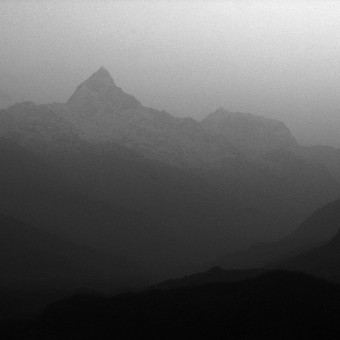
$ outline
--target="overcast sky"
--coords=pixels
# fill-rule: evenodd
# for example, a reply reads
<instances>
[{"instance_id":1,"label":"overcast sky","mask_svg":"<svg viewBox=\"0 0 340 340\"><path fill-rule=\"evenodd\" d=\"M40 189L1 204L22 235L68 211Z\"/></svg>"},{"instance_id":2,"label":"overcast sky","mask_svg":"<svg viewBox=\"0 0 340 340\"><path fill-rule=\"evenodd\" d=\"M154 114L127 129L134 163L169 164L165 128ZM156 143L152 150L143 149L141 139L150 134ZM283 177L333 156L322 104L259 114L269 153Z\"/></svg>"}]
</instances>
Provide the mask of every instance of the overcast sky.
<instances>
[{"instance_id":1,"label":"overcast sky","mask_svg":"<svg viewBox=\"0 0 340 340\"><path fill-rule=\"evenodd\" d=\"M121 1L95 0L79 1L71 0L9 1L0 0L0 99L6 106L10 101L32 100L39 103L67 100L77 85L102 65L110 71L117 85L138 98L145 105L166 110L173 114L181 116L187 115L200 118L222 106L232 111L246 111L283 120L303 143L320 143L340 146L340 1L287 1L253 0L217 1L161 1Z\"/></svg>"}]
</instances>

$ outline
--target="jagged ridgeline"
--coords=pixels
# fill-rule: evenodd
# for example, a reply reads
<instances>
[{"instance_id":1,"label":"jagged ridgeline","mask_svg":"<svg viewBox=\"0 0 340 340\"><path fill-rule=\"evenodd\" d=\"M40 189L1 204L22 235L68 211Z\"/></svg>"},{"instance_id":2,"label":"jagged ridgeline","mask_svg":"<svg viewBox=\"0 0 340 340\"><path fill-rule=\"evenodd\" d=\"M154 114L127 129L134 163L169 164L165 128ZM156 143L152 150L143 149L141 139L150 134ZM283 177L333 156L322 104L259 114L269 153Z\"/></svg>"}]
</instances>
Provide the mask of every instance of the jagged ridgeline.
<instances>
[{"instance_id":1,"label":"jagged ridgeline","mask_svg":"<svg viewBox=\"0 0 340 340\"><path fill-rule=\"evenodd\" d=\"M334 160L337 149L305 148L299 145L283 122L244 113L233 113L221 108L200 121L189 118L177 118L166 112L146 107L134 97L117 86L107 70L102 67L90 77L80 84L67 102L44 105L37 105L31 102L20 103L0 111L0 185L0 212L59 238L58 245L63 239L102 253L101 257L111 256L116 268L125 268L124 274L116 281L122 283L133 271L146 274L144 278L137 274L139 280L166 278L191 270L193 263L208 262L227 253L260 241L270 241L287 235L316 209L339 197L339 161ZM321 236L313 233L313 237L301 237L301 242L311 244ZM335 234L333 230L327 234L329 238ZM82 269L91 273L92 268Z\"/></svg>"}]
</instances>

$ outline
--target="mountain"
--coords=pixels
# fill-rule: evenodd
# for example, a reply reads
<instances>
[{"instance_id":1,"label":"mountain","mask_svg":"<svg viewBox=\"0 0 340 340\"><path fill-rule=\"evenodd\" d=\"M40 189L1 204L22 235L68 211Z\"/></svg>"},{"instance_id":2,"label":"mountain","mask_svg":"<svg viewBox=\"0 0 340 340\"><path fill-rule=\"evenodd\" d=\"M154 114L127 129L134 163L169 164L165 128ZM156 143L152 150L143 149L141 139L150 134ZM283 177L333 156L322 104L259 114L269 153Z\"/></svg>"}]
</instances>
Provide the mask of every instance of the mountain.
<instances>
[{"instance_id":1,"label":"mountain","mask_svg":"<svg viewBox=\"0 0 340 340\"><path fill-rule=\"evenodd\" d=\"M284 211L283 215L277 215L281 219L292 215L291 225L296 223L296 216L304 216L300 222L316 209L340 196L339 185L333 172L327 164L305 156L301 153L304 148L300 146L288 128L282 122L248 113L230 112L221 108L207 116L200 124L212 134L217 135L233 144L237 149L241 150L245 157L232 164L225 165L219 173L215 169L211 170L214 179L236 187L232 190L240 192L243 201L256 201L255 205L258 210L279 214Z\"/></svg>"},{"instance_id":2,"label":"mountain","mask_svg":"<svg viewBox=\"0 0 340 340\"><path fill-rule=\"evenodd\" d=\"M190 118L176 118L165 112L145 107L134 97L124 92L121 88L117 87L107 70L101 68L79 86L66 104L58 104L50 105L49 108L79 128L83 133L85 138L93 142L115 141L122 145L139 152L147 158L159 160L166 163L178 166L203 166L209 164L217 164L235 157L238 151L221 139L206 132L197 121Z\"/></svg>"},{"instance_id":3,"label":"mountain","mask_svg":"<svg viewBox=\"0 0 340 340\"><path fill-rule=\"evenodd\" d=\"M261 243L251 246L249 249L228 254L210 263L206 266L218 265L224 268L240 268L244 269L264 267L270 263L275 263L287 258L295 258L298 254L302 253L301 258L304 258L304 253L321 246L321 249L329 247L327 245L340 232L340 201L338 200L328 204L322 208L318 209L301 224L290 236L278 241L269 243ZM302 269L294 264L295 260L291 260L291 269ZM316 266L320 261L315 257L313 261ZM314 249L310 252L314 255Z\"/></svg>"},{"instance_id":4,"label":"mountain","mask_svg":"<svg viewBox=\"0 0 340 340\"><path fill-rule=\"evenodd\" d=\"M317 208L339 197L340 187L329 172L321 166L317 166L294 155L294 151L297 147L297 142L288 129L282 122L250 114L234 113L221 109L210 115L201 122L186 118L176 118L165 112L144 107L138 100L122 91L115 83L107 70L101 68L79 86L66 104L57 104L49 107L82 131L84 137L98 145L112 141L149 159L194 172L198 177L214 186L216 190L225 192L230 197L229 201L235 201L246 208L255 210L262 214L270 214L269 220L282 220L275 235L285 235L292 230ZM262 228L270 239L270 230L267 226L272 222L264 222ZM260 230L254 229L254 234Z\"/></svg>"},{"instance_id":5,"label":"mountain","mask_svg":"<svg viewBox=\"0 0 340 340\"><path fill-rule=\"evenodd\" d=\"M274 237L279 238L285 237L292 232L314 211L320 207L338 198L340 193L340 185L329 172L321 165L311 163L304 160L289 151L279 150L263 155L262 159L241 161L223 167L207 169L200 175L216 187L223 188L233 194L237 202L241 202L245 206L260 214L264 214L273 221L270 226L263 224L262 235L267 235L269 240ZM264 236L258 242L265 241ZM273 230L272 225L277 225Z\"/></svg>"},{"instance_id":6,"label":"mountain","mask_svg":"<svg viewBox=\"0 0 340 340\"><path fill-rule=\"evenodd\" d=\"M143 106L132 96L123 92L122 89L116 86L112 78L106 69L101 68L85 81L79 85L66 104L62 107L68 114L64 117L69 120L75 125L79 126L81 130L85 132L85 137L97 140L112 138L113 131L118 132L119 126L114 126L119 120L117 119L121 111L139 109Z\"/></svg>"},{"instance_id":7,"label":"mountain","mask_svg":"<svg viewBox=\"0 0 340 340\"><path fill-rule=\"evenodd\" d=\"M13 140L36 153L44 152L56 159L57 167L72 171L85 179L81 183L91 183L93 175L104 185L100 185L106 192L99 199L107 199L108 183L100 168L93 170L93 164L102 163L97 154L111 158L108 151L111 147L115 156L117 149L117 142L120 147L119 154L129 154L129 160L136 156L140 161L130 165L136 167L137 163L144 163L143 156L184 168L191 172L194 164L196 177L214 186L219 192L223 191L230 197L229 201L238 200L239 204L274 215L281 211L280 220L285 220L279 234L287 233L287 225L292 225L292 229L314 210L326 203L337 198L340 191L339 185L333 182L331 176L322 166L317 167L289 154L289 150L276 150L263 154L261 159L253 159L255 154L245 149L234 138L233 145L226 139L238 135L238 141L243 137L242 131L246 129L254 132L258 138L262 138L262 144L267 140L268 145L286 147L295 145L294 139L287 128L280 122L248 114L231 114L224 110L220 110L209 116L206 121L211 122L227 119L239 116L239 130L233 126L233 133L226 131L215 134L205 132L199 123L192 120L188 126L183 119L178 119L166 114L168 118L164 120L164 114L155 110L152 115L143 115L148 109L117 87L107 70L101 68L88 79L80 85L66 104L46 105L36 105L30 102L19 104L1 112L2 122L2 135ZM124 182L134 188L139 187L143 180L131 182L128 176L121 176L114 183L115 188ZM148 130L149 138L153 133L147 153L139 149L144 146L143 138L139 132ZM98 151L90 151L94 156L89 163L78 158L89 158L89 149L93 150L93 141L83 141L93 133ZM164 146L160 148L162 138L168 138L171 130L173 143L183 143L181 147ZM193 159L204 149L208 156L204 157L204 168L197 168L198 164ZM151 204L142 197L139 202L149 203L136 207L141 210L158 204L162 199L154 200ZM140 198L132 193L125 201L125 191L121 190L118 195L127 203ZM120 139L120 134L125 134L134 139L134 146ZM105 138L99 131L87 131L87 124L92 129L103 129L108 132ZM128 111L133 108L136 120L131 121ZM197 197L197 195L178 195L171 203L177 202L178 197ZM89 172L88 166L94 171L88 176L82 176L82 172ZM194 125L196 130L195 137L189 131ZM208 157L216 157L217 162L211 163ZM74 163L82 164L82 168L75 169ZM157 157L150 156L149 152L158 153ZM225 157L232 150L234 157ZM109 170L117 173L113 164ZM108 171L108 162L104 161L104 166ZM178 178L178 171L172 169ZM146 190L154 190L149 185ZM211 150L219 149L218 154ZM202 147L201 140L207 145ZM61 113L55 108L62 108ZM130 130L131 126L138 132ZM255 145L252 139L249 144ZM163 167L154 163L155 167ZM87 112L91 106L91 113ZM286 136L282 142L282 135ZM184 154L185 148L189 148ZM243 153L237 149L243 149Z\"/></svg>"},{"instance_id":8,"label":"mountain","mask_svg":"<svg viewBox=\"0 0 340 340\"><path fill-rule=\"evenodd\" d=\"M230 112L222 108L220 108L203 119L201 123L206 130L215 135L218 135L227 140L241 150L252 155L261 155L269 152L283 149L284 150L291 150L297 146L297 142L287 127L282 122L272 119L254 115L252 114L236 112Z\"/></svg>"},{"instance_id":9,"label":"mountain","mask_svg":"<svg viewBox=\"0 0 340 340\"><path fill-rule=\"evenodd\" d=\"M70 177L81 186L87 194L113 205L120 205L132 210L138 210L157 219L161 232L172 246L163 248L175 253L179 263L188 262L199 262L224 254L226 249L235 249L266 237L275 236L293 229L296 221L302 219L329 198L332 191L335 199L337 194L337 185L329 176L320 170L302 162L301 166L294 158L290 163L287 158L283 165L277 164L278 169L283 169L284 175L279 176L268 173L264 167L255 168L253 163L244 164L242 171L229 172L226 168L211 171L205 174L190 171L185 169L175 168L159 162L145 159L130 150L110 144L102 144L87 149L84 153L70 154L66 165L62 166ZM60 166L62 162L57 159L56 166Z\"/></svg>"},{"instance_id":10,"label":"mountain","mask_svg":"<svg viewBox=\"0 0 340 340\"><path fill-rule=\"evenodd\" d=\"M312 233L321 228L327 232L331 226L336 233L334 237L326 244L283 261L275 266L303 271L335 281L340 282L340 224L340 199L319 210L308 219L303 226L304 230L308 230Z\"/></svg>"},{"instance_id":11,"label":"mountain","mask_svg":"<svg viewBox=\"0 0 340 340\"><path fill-rule=\"evenodd\" d=\"M86 195L76 183L59 171L54 165L41 158L11 141L2 139L0 143L0 157L2 161L0 165L0 213L9 215L26 222L46 231L113 254L117 258L126 258L135 260L140 263L153 262L156 252L163 259L162 252L168 250L169 239L164 234L157 221L142 213L98 200Z\"/></svg>"},{"instance_id":12,"label":"mountain","mask_svg":"<svg viewBox=\"0 0 340 340\"><path fill-rule=\"evenodd\" d=\"M291 338L294 327L299 327L298 337L319 334L337 325L340 296L337 286L299 273L274 272L262 274L262 270L225 270L221 268L281 268L299 270L340 282L339 268L340 252L340 200L339 167L338 150L327 147L301 147L282 122L250 114L234 113L219 109L200 122L187 118L176 118L166 112L148 108L117 86L107 70L101 68L81 84L67 102L42 105L26 102L14 105L0 113L0 331L6 314L8 289L65 289L92 288L106 291L142 283L149 278L152 283L193 272L202 262L204 267L219 266L204 272L162 282L146 292L122 295L110 298L82 295L53 305L34 323L29 325L30 332L24 338L50 337L49 332L57 329L61 338L106 338L116 336L144 335L148 338L175 338L199 336L214 338L214 331L222 336L272 338L278 336ZM244 251L238 249L254 245Z\"/></svg>"},{"instance_id":13,"label":"mountain","mask_svg":"<svg viewBox=\"0 0 340 340\"><path fill-rule=\"evenodd\" d=\"M142 107L141 103L131 95L124 93L122 89L116 86L113 79L109 73L105 68L102 67L85 81L78 86L75 92L70 98L67 103L73 112L77 112L81 116L89 119L93 119L95 115L100 115L103 120L105 113L109 112L117 115L120 111L132 109L137 109Z\"/></svg>"},{"instance_id":14,"label":"mountain","mask_svg":"<svg viewBox=\"0 0 340 340\"><path fill-rule=\"evenodd\" d=\"M255 233L263 223L269 224L267 217L260 214L255 216L238 202L232 199L232 194L213 185L199 175L183 169L177 168L155 161L146 159L126 150L110 145L100 145L100 148L94 147L88 148L82 153L68 155L69 159L61 167L61 162L55 159L54 164L67 174L87 195L105 203L109 206L121 206L131 211L142 212L150 223L150 228L125 229L125 244L132 242L136 247L134 252L139 252L139 260L143 259L142 254L148 251L148 265L154 264L158 271L169 271L169 265L179 268L186 266L186 262L200 262L205 258L224 251L225 247L232 247L249 241L248 236L250 232ZM154 239L147 247L140 243L142 239ZM123 228L119 233L124 234Z\"/></svg>"},{"instance_id":15,"label":"mountain","mask_svg":"<svg viewBox=\"0 0 340 340\"><path fill-rule=\"evenodd\" d=\"M308 218L304 222L294 233L292 236L296 239L301 238L305 238L308 233L311 243L317 244L316 240L320 243L326 243L336 235L340 229L340 200L336 200L317 210Z\"/></svg>"},{"instance_id":16,"label":"mountain","mask_svg":"<svg viewBox=\"0 0 340 340\"><path fill-rule=\"evenodd\" d=\"M145 282L142 277L146 274L135 265L107 253L103 253L84 246L79 245L59 236L53 235L4 214L0 214L0 273L1 289L22 290L26 291L33 290L46 290L50 289L69 290L82 288L106 290L125 289L132 284L141 284Z\"/></svg>"},{"instance_id":17,"label":"mountain","mask_svg":"<svg viewBox=\"0 0 340 340\"><path fill-rule=\"evenodd\" d=\"M242 122L250 129L252 123L257 140L263 135L263 141L259 141L261 153L248 149L240 144L243 128L238 129L239 139L228 137L228 131L217 133L206 128L204 123L188 118L176 118L165 112L144 107L139 101L119 88L105 69L101 68L81 84L66 103L39 105L30 102L22 103L0 111L0 135L7 140L0 143L7 146L0 155L6 162L0 164L0 182L4 189L0 194L1 211L41 228L113 254L123 254L158 274L157 279L182 274L194 263L212 260L226 253L257 242L283 237L293 230L315 209L339 197L339 185L325 167L306 160L294 153L294 139L282 123L248 115ZM269 144L278 147L271 150Z\"/></svg>"},{"instance_id":18,"label":"mountain","mask_svg":"<svg viewBox=\"0 0 340 340\"><path fill-rule=\"evenodd\" d=\"M89 148L82 152L67 154L75 163L73 170L66 166L65 153L62 158L65 163L59 169L54 154L42 157L22 147L10 140L2 139L0 143L0 156L2 160L0 164L0 212L17 218L44 230L112 254L116 257L126 258L143 266L151 277L165 278L181 271L187 262L201 261L212 253L216 252L220 253L227 245L242 237L242 232L239 236L227 237L231 230L239 230L242 221L249 220L249 227L254 227L254 222L250 215L243 212L225 194L206 184L197 177L181 170L176 170L168 166L144 160L124 152L120 157L118 147L116 155L111 145L107 151L101 147L101 152ZM224 222L234 223L225 231ZM144 208L142 212L135 209L135 204ZM118 204L127 204L130 209Z\"/></svg>"}]
</instances>

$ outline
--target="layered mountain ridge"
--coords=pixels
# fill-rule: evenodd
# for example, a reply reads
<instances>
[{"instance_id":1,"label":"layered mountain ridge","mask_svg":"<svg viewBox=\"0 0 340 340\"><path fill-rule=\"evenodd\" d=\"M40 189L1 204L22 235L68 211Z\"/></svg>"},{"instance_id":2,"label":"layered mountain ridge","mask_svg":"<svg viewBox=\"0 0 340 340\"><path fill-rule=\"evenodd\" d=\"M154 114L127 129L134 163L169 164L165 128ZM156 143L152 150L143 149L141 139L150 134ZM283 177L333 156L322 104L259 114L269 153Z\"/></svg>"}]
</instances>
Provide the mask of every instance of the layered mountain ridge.
<instances>
[{"instance_id":1,"label":"layered mountain ridge","mask_svg":"<svg viewBox=\"0 0 340 340\"><path fill-rule=\"evenodd\" d=\"M80 84L67 102L44 105L36 105L31 102L18 104L0 112L0 136L20 146L19 154L27 152L22 167L0 165L7 191L0 195L3 204L0 211L55 233L80 241L92 247L129 257L163 278L177 274L192 263L211 260L231 251L258 242L286 236L317 208L339 197L340 186L327 166L299 154L302 148L282 122L249 114L233 113L220 109L200 122L190 118L177 118L166 112L145 107L136 99L117 86L107 70L101 68L90 77ZM27 178L24 167L31 173ZM30 202L30 191L34 197Z\"/></svg>"},{"instance_id":2,"label":"layered mountain ridge","mask_svg":"<svg viewBox=\"0 0 340 340\"><path fill-rule=\"evenodd\" d=\"M272 119L244 113L233 113L221 108L208 116L200 122L190 118L177 118L164 111L160 111L143 106L137 99L117 86L109 73L105 68L101 68L79 85L66 104L36 105L30 102L15 105L9 109L10 119L7 113L0 115L3 120L1 135L13 129L13 125L28 124L27 120L31 120L30 125L48 119L48 124L60 125L62 130L78 135L83 139L98 143L102 142L113 141L141 153L148 158L155 159L177 166L222 166L238 158L257 155L277 150L292 150L297 147L297 143L287 127L281 122ZM16 122L6 128L6 121L13 118ZM55 135L60 135L61 131L55 131ZM52 136L45 136L46 140Z\"/></svg>"},{"instance_id":3,"label":"layered mountain ridge","mask_svg":"<svg viewBox=\"0 0 340 340\"><path fill-rule=\"evenodd\" d=\"M52 105L51 109L70 122L81 129L85 138L93 142L101 142L111 140L141 153L148 158L155 159L177 166L200 166L208 164L217 163L234 156L235 150L222 139L206 133L199 123L189 118L176 118L165 112L145 107L134 97L124 92L116 85L107 70L101 68L79 86L66 104Z\"/></svg>"}]
</instances>

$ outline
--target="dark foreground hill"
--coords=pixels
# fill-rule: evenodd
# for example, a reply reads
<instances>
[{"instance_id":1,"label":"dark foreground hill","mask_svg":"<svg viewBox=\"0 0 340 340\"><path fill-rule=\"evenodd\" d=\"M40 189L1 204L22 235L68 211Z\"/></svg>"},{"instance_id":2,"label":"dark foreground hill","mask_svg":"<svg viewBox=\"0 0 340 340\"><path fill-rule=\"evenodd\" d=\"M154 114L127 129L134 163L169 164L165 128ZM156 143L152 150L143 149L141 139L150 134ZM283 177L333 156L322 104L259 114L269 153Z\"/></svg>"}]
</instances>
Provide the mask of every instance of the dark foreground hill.
<instances>
[{"instance_id":1,"label":"dark foreground hill","mask_svg":"<svg viewBox=\"0 0 340 340\"><path fill-rule=\"evenodd\" d=\"M231 284L221 283L168 290L156 290L135 294L126 294L111 298L91 295L78 295L51 305L35 322L22 328L7 326L3 328L3 332L17 332L17 339L170 339L295 339L337 339L340 333L340 326L338 322L340 315L340 286L299 273L278 271L265 274L250 280Z\"/></svg>"}]
</instances>

